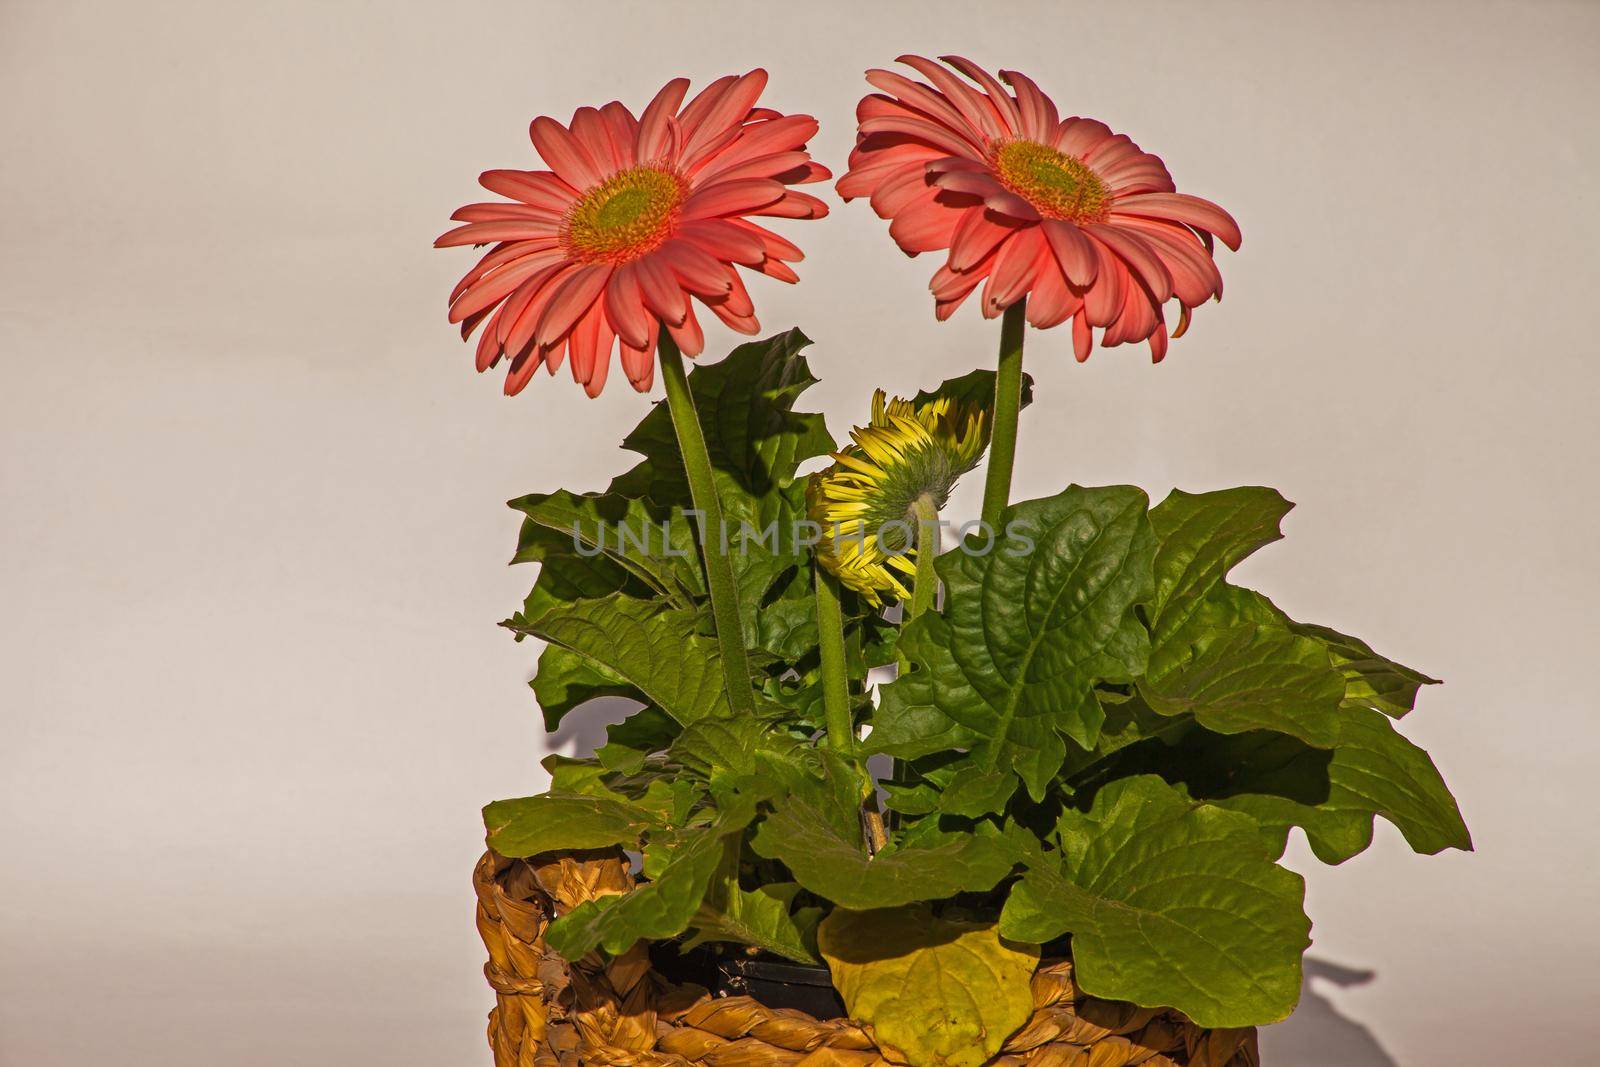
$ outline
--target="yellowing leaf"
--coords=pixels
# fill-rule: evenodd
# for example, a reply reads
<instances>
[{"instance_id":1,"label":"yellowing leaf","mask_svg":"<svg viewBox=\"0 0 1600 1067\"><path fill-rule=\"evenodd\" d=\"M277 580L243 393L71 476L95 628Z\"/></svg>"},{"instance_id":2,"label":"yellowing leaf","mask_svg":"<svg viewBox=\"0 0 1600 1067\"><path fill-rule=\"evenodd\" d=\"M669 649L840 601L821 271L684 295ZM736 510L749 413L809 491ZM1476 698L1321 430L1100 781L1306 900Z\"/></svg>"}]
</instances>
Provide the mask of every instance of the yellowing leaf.
<instances>
[{"instance_id":1,"label":"yellowing leaf","mask_svg":"<svg viewBox=\"0 0 1600 1067\"><path fill-rule=\"evenodd\" d=\"M915 1067L980 1067L996 1055L1007 1038L1027 1022L1034 1008L1030 980L1039 960L1037 947L1002 942L995 926L936 919L925 906L856 912L837 908L820 924L818 945L851 1018L869 1025L888 1059Z\"/></svg>"}]
</instances>

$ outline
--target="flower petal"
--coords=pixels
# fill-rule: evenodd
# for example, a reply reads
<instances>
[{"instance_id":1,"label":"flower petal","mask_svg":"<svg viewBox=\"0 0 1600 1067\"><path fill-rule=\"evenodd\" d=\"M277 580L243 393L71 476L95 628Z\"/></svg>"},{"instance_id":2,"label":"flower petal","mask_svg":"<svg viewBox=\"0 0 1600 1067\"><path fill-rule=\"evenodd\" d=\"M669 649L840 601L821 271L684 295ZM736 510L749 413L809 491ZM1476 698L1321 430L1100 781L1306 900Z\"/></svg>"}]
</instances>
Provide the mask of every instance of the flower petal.
<instances>
[{"instance_id":1,"label":"flower petal","mask_svg":"<svg viewBox=\"0 0 1600 1067\"><path fill-rule=\"evenodd\" d=\"M667 152L671 144L670 124L690 84L688 79L679 77L669 81L655 96L640 117L636 153L638 159L644 162L659 161Z\"/></svg>"},{"instance_id":2,"label":"flower petal","mask_svg":"<svg viewBox=\"0 0 1600 1067\"><path fill-rule=\"evenodd\" d=\"M1115 198L1111 205L1112 212L1140 215L1183 223L1213 234L1235 252L1239 249L1242 239L1238 224L1228 212L1212 202L1188 194L1151 192Z\"/></svg>"},{"instance_id":3,"label":"flower petal","mask_svg":"<svg viewBox=\"0 0 1600 1067\"><path fill-rule=\"evenodd\" d=\"M600 167L579 141L564 127L549 117L540 116L530 123L530 137L540 156L561 179L576 189L585 190L600 183L603 177Z\"/></svg>"},{"instance_id":4,"label":"flower petal","mask_svg":"<svg viewBox=\"0 0 1600 1067\"><path fill-rule=\"evenodd\" d=\"M766 249L762 242L753 235L733 225L731 220L721 219L688 221L681 225L678 235L681 239L688 241L715 258L728 262L754 266L766 259Z\"/></svg>"},{"instance_id":5,"label":"flower petal","mask_svg":"<svg viewBox=\"0 0 1600 1067\"><path fill-rule=\"evenodd\" d=\"M1021 114L1013 98L992 75L971 61L959 56L948 55L939 57L942 61L953 66L982 86L998 114L1006 133L1014 135L1020 133L1023 123Z\"/></svg>"},{"instance_id":6,"label":"flower petal","mask_svg":"<svg viewBox=\"0 0 1600 1067\"><path fill-rule=\"evenodd\" d=\"M920 56L902 54L896 61L912 67L929 79L951 102L962 115L973 133L975 142L981 146L990 140L998 139L1003 133L998 114L990 102L938 63Z\"/></svg>"},{"instance_id":7,"label":"flower petal","mask_svg":"<svg viewBox=\"0 0 1600 1067\"><path fill-rule=\"evenodd\" d=\"M1075 224L1059 220L1047 220L1041 225L1045 236L1068 279L1081 289L1090 285L1094 280L1098 265L1093 246Z\"/></svg>"},{"instance_id":8,"label":"flower petal","mask_svg":"<svg viewBox=\"0 0 1600 1067\"><path fill-rule=\"evenodd\" d=\"M532 206L544 208L559 215L567 210L581 195L553 173L542 171L536 172L498 169L483 172L479 178L479 183L488 190Z\"/></svg>"},{"instance_id":9,"label":"flower petal","mask_svg":"<svg viewBox=\"0 0 1600 1067\"><path fill-rule=\"evenodd\" d=\"M990 215L981 208L975 207L966 211L953 234L950 249L949 266L952 271L960 272L970 270L988 256L1007 237L1017 230L1016 224L1007 224Z\"/></svg>"},{"instance_id":10,"label":"flower petal","mask_svg":"<svg viewBox=\"0 0 1600 1067\"><path fill-rule=\"evenodd\" d=\"M646 308L669 325L681 324L688 307L688 297L669 267L661 258L658 252L641 258L633 264Z\"/></svg>"},{"instance_id":11,"label":"flower petal","mask_svg":"<svg viewBox=\"0 0 1600 1067\"><path fill-rule=\"evenodd\" d=\"M1059 124L1059 115L1055 105L1029 77L1017 71L1001 70L1000 78L1013 87L1022 117L1022 133L1025 138L1047 144L1054 138Z\"/></svg>"},{"instance_id":12,"label":"flower petal","mask_svg":"<svg viewBox=\"0 0 1600 1067\"><path fill-rule=\"evenodd\" d=\"M938 201L930 190L930 195L907 206L891 222L890 235L904 252L910 255L947 248L962 217L963 211Z\"/></svg>"},{"instance_id":13,"label":"flower petal","mask_svg":"<svg viewBox=\"0 0 1600 1067\"><path fill-rule=\"evenodd\" d=\"M620 358L623 371L634 389L639 392L646 392L652 387L655 362L654 358L656 339L653 333L646 345L639 347L630 346L625 342L620 346L621 350Z\"/></svg>"},{"instance_id":14,"label":"flower petal","mask_svg":"<svg viewBox=\"0 0 1600 1067\"><path fill-rule=\"evenodd\" d=\"M613 271L612 264L600 263L581 267L555 291L541 316L533 337L541 346L548 346L564 336L598 299Z\"/></svg>"},{"instance_id":15,"label":"flower petal","mask_svg":"<svg viewBox=\"0 0 1600 1067\"><path fill-rule=\"evenodd\" d=\"M727 293L731 287L730 276L731 268L695 246L681 239L674 239L661 246L651 258L672 271L684 289L700 295L717 296Z\"/></svg>"},{"instance_id":16,"label":"flower petal","mask_svg":"<svg viewBox=\"0 0 1600 1067\"><path fill-rule=\"evenodd\" d=\"M1096 239L1109 247L1130 266L1158 302L1164 302L1172 297L1173 285L1172 278L1165 265L1147 242L1130 231L1098 223L1091 223L1086 228Z\"/></svg>"},{"instance_id":17,"label":"flower petal","mask_svg":"<svg viewBox=\"0 0 1600 1067\"><path fill-rule=\"evenodd\" d=\"M635 264L626 264L617 269L607 286L604 296L604 311L610 326L625 343L637 347L643 347L651 336L653 322L645 307Z\"/></svg>"},{"instance_id":18,"label":"flower petal","mask_svg":"<svg viewBox=\"0 0 1600 1067\"><path fill-rule=\"evenodd\" d=\"M774 203L785 195L786 188L782 183L768 179L748 179L739 181L715 183L693 193L682 205L682 216L685 220L711 218L728 215L745 214Z\"/></svg>"}]
</instances>

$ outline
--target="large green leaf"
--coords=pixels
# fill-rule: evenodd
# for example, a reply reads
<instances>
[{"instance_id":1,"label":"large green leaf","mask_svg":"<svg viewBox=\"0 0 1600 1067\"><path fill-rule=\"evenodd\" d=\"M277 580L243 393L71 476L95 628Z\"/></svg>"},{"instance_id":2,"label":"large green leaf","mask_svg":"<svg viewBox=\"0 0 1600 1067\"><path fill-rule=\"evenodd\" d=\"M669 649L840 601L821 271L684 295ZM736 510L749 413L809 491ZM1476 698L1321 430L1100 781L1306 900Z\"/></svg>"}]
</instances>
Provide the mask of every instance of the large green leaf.
<instances>
[{"instance_id":1,"label":"large green leaf","mask_svg":"<svg viewBox=\"0 0 1600 1067\"><path fill-rule=\"evenodd\" d=\"M686 950L708 942L726 941L759 948L801 963L813 964L821 962L816 949L816 929L824 910L817 907L794 908L794 902L802 887L792 882L762 884L748 890L739 884L738 849L729 849L722 868L718 872L691 924L692 935L684 946Z\"/></svg>"},{"instance_id":2,"label":"large green leaf","mask_svg":"<svg viewBox=\"0 0 1600 1067\"><path fill-rule=\"evenodd\" d=\"M541 564L539 575L520 612L509 622L520 623L536 618L557 606L581 599L604 597L619 592L644 598L659 592L651 583L637 576L636 572L603 552L594 552L579 539L575 539L571 528L557 528L524 516L517 549L512 564L533 562Z\"/></svg>"},{"instance_id":3,"label":"large green leaf","mask_svg":"<svg viewBox=\"0 0 1600 1067\"><path fill-rule=\"evenodd\" d=\"M1273 864L1252 818L1193 802L1153 775L1117 780L1101 790L1088 814L1070 811L1061 820L1062 855L1035 856L1003 908L999 930L1007 938L1042 943L1071 931L1076 978L1085 991L1103 998L1179 1009L1202 1027L1238 1027L1276 1022L1291 1013L1300 993L1300 958L1309 941L1302 878Z\"/></svg>"},{"instance_id":4,"label":"large green leaf","mask_svg":"<svg viewBox=\"0 0 1600 1067\"><path fill-rule=\"evenodd\" d=\"M727 549L738 590L738 605L746 646L755 650L770 650L773 620L765 619L767 602L810 574L807 550L799 541L800 523L805 517L803 483L796 482L786 487L772 489L762 497L750 497L737 487L725 487L721 495L725 505L725 520L729 528ZM779 646L780 653L797 651ZM814 623L810 635L815 643Z\"/></svg>"},{"instance_id":5,"label":"large green leaf","mask_svg":"<svg viewBox=\"0 0 1600 1067\"><path fill-rule=\"evenodd\" d=\"M681 731L679 724L659 708L644 707L623 721L607 728L607 743L597 749L595 755L602 765L615 772L629 775L638 774L643 768L647 758L668 748Z\"/></svg>"},{"instance_id":6,"label":"large green leaf","mask_svg":"<svg viewBox=\"0 0 1600 1067\"><path fill-rule=\"evenodd\" d=\"M730 849L737 849L740 836L758 812L756 798L730 798L709 826L676 829L654 834L645 849L645 873L648 879L626 894L586 902L552 924L546 935L548 945L568 960L576 960L599 946L614 955L627 951L638 939L662 940L682 934L693 920Z\"/></svg>"},{"instance_id":7,"label":"large green leaf","mask_svg":"<svg viewBox=\"0 0 1600 1067\"><path fill-rule=\"evenodd\" d=\"M796 328L769 338L740 345L719 363L696 365L688 380L715 469L731 476L750 496L763 497L772 489L790 485L804 460L832 451L834 444L821 415L793 412L793 401L816 381L800 351L811 342ZM646 462L622 477L616 487L641 492L661 504L687 501L687 490L676 439L666 402L659 402L624 441L623 446L646 457Z\"/></svg>"},{"instance_id":8,"label":"large green leaf","mask_svg":"<svg viewBox=\"0 0 1600 1067\"><path fill-rule=\"evenodd\" d=\"M1165 666L1165 656L1184 657L1188 651L1185 635L1204 632L1206 619L1197 617L1233 567L1257 549L1282 538L1280 522L1293 506L1272 488L1242 487L1194 495L1177 489L1150 511L1150 521L1159 544L1154 560L1155 588L1149 607L1153 636L1152 669Z\"/></svg>"},{"instance_id":9,"label":"large green leaf","mask_svg":"<svg viewBox=\"0 0 1600 1067\"><path fill-rule=\"evenodd\" d=\"M614 671L594 660L560 645L548 644L540 654L534 678L529 683L543 714L545 727L548 732L556 731L568 712L594 699L605 697L620 697L643 700L643 694ZM513 628L526 628L526 622L512 621L507 624Z\"/></svg>"},{"instance_id":10,"label":"large green leaf","mask_svg":"<svg viewBox=\"0 0 1600 1067\"><path fill-rule=\"evenodd\" d=\"M1154 560L1156 588L1148 609L1152 640L1149 667L1139 686L1151 709L1166 715L1190 714L1208 728L1229 734L1265 728L1291 734L1313 745L1328 747L1338 735L1337 713L1346 685L1323 642L1291 632L1286 620L1250 601L1255 595L1226 583L1226 575L1238 562L1262 546L1280 538L1280 521L1292 506L1274 489L1242 487L1195 495L1176 490L1149 514L1159 543Z\"/></svg>"},{"instance_id":11,"label":"large green leaf","mask_svg":"<svg viewBox=\"0 0 1600 1067\"><path fill-rule=\"evenodd\" d=\"M621 845L636 846L642 833L656 822L649 813L632 805L593 795L549 793L537 796L493 802L485 807L483 814L489 847L502 856L515 858L562 850L587 850Z\"/></svg>"},{"instance_id":12,"label":"large green leaf","mask_svg":"<svg viewBox=\"0 0 1600 1067\"><path fill-rule=\"evenodd\" d=\"M1010 872L1015 862L1010 849L995 837L963 833L929 834L914 843L872 854L865 849L860 820L862 790L833 763L828 781L798 789L776 802L773 812L758 827L751 846L758 855L783 862L804 888L841 906L858 910L887 907L946 898L961 892L989 890Z\"/></svg>"},{"instance_id":13,"label":"large green leaf","mask_svg":"<svg viewBox=\"0 0 1600 1067\"><path fill-rule=\"evenodd\" d=\"M1431 855L1447 848L1471 850L1471 837L1445 782L1426 753L1399 734L1386 716L1365 707L1345 709L1340 718L1340 735L1331 753L1313 749L1280 734L1250 733L1227 738L1201 732L1192 734L1165 759L1167 777L1184 783L1192 795L1222 807L1246 813L1260 823L1272 848L1281 854L1290 826L1302 826L1315 853L1324 862L1337 864L1365 850L1372 842L1374 817L1380 815L1396 826L1415 851Z\"/></svg>"},{"instance_id":14,"label":"large green leaf","mask_svg":"<svg viewBox=\"0 0 1600 1067\"><path fill-rule=\"evenodd\" d=\"M1291 734L1314 746L1330 747L1338 737L1338 712L1346 690L1344 677L1333 668L1325 645L1274 626L1239 625L1225 628L1197 637L1187 659L1177 663L1167 657L1164 669L1151 671L1139 684L1150 708L1164 715L1192 714L1202 725L1225 734L1265 728Z\"/></svg>"},{"instance_id":15,"label":"large green leaf","mask_svg":"<svg viewBox=\"0 0 1600 1067\"><path fill-rule=\"evenodd\" d=\"M1289 621L1289 627L1297 633L1319 641L1328 649L1336 668L1344 674L1347 684L1344 702L1345 706L1366 707L1397 719L1413 710L1421 686L1440 684L1439 680L1377 654L1366 642L1324 626Z\"/></svg>"},{"instance_id":16,"label":"large green leaf","mask_svg":"<svg viewBox=\"0 0 1600 1067\"><path fill-rule=\"evenodd\" d=\"M990 802L1010 792L1002 783L1016 773L1038 801L1066 757L1063 735L1085 749L1095 746L1105 715L1093 689L1097 680L1128 680L1144 671L1149 638L1131 608L1150 598L1154 540L1146 517L1147 497L1135 487L1071 488L1054 497L1026 502L1006 510L1006 525L1026 532L1034 547L1009 539L987 554L978 554L971 543L943 555L937 563L947 596L942 614L927 614L906 628L898 645L913 671L886 688L870 742L875 750L909 759L950 748L970 749L964 800Z\"/></svg>"},{"instance_id":17,"label":"large green leaf","mask_svg":"<svg viewBox=\"0 0 1600 1067\"><path fill-rule=\"evenodd\" d=\"M894 1062L919 1067L979 1067L990 1062L1008 1038L1026 1023L1034 1010L1031 981L1039 956L1037 947L1003 942L994 925L937 918L924 906L860 912L836 908L818 931L820 946L850 1017L869 1025L877 1042Z\"/></svg>"},{"instance_id":18,"label":"large green leaf","mask_svg":"<svg viewBox=\"0 0 1600 1067\"><path fill-rule=\"evenodd\" d=\"M1200 616L1202 622L1217 630L1237 625L1251 625L1284 630L1303 639L1314 641L1325 650L1332 664L1345 681L1344 707L1367 707L1398 719L1413 710L1421 686L1439 684L1439 680L1380 655L1362 640L1321 625L1297 622L1262 593L1223 583L1214 588Z\"/></svg>"},{"instance_id":19,"label":"large green leaf","mask_svg":"<svg viewBox=\"0 0 1600 1067\"><path fill-rule=\"evenodd\" d=\"M556 572L592 597L612 590L590 592L582 586L572 560L581 560L590 573L600 569L602 560L614 565L680 606L688 606L690 595L705 589L692 528L686 515L611 491L603 494L575 494L561 490L546 494L534 494L511 501L509 506L526 516L521 545L536 544L544 567ZM550 535L568 539L564 550L553 560L546 545ZM600 586L599 575L592 573L581 579L588 587ZM523 560L525 548L519 547L518 561Z\"/></svg>"},{"instance_id":20,"label":"large green leaf","mask_svg":"<svg viewBox=\"0 0 1600 1067\"><path fill-rule=\"evenodd\" d=\"M716 641L699 633L699 613L669 608L653 602L618 595L602 599L577 601L513 629L536 636L585 657L643 695L645 699L683 724L728 713Z\"/></svg>"},{"instance_id":21,"label":"large green leaf","mask_svg":"<svg viewBox=\"0 0 1600 1067\"><path fill-rule=\"evenodd\" d=\"M786 724L771 715L705 718L688 726L672 743L668 753L674 763L704 778L711 779L723 773L739 778L770 777L782 785L799 779L802 768L815 769L815 751L785 729ZM757 711L772 712L765 705Z\"/></svg>"},{"instance_id":22,"label":"large green leaf","mask_svg":"<svg viewBox=\"0 0 1600 1067\"><path fill-rule=\"evenodd\" d=\"M995 371L980 368L958 377L946 380L933 390L921 390L915 396L912 402L918 406L943 398L966 404L977 404L992 412L995 396ZM1033 401L1033 378L1025 372L1022 379L1021 398L1021 408L1027 408Z\"/></svg>"}]
</instances>

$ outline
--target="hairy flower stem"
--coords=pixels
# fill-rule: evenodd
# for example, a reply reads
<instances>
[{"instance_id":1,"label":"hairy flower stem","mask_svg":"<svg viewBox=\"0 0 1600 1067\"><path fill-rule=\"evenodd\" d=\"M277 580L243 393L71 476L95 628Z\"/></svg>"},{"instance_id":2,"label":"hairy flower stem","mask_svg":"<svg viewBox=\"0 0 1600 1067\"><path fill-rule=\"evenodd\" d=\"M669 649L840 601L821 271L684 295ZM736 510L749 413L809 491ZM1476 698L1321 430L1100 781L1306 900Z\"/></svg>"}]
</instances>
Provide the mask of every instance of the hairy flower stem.
<instances>
[{"instance_id":1,"label":"hairy flower stem","mask_svg":"<svg viewBox=\"0 0 1600 1067\"><path fill-rule=\"evenodd\" d=\"M700 516L701 547L730 710L736 714L754 714L751 676L739 617L736 582L724 540L723 513L716 490L710 458L684 368L682 354L664 327L657 345L669 409L682 456L693 503Z\"/></svg>"},{"instance_id":2,"label":"hairy flower stem","mask_svg":"<svg viewBox=\"0 0 1600 1067\"><path fill-rule=\"evenodd\" d=\"M982 520L998 538L1005 508L1008 504L1015 456L1018 421L1022 389L1022 366L1026 300L1025 295L1006 309L1002 320L1000 349L995 384L996 388L993 429L982 509Z\"/></svg>"},{"instance_id":3,"label":"hairy flower stem","mask_svg":"<svg viewBox=\"0 0 1600 1067\"><path fill-rule=\"evenodd\" d=\"M913 508L918 525L916 570L911 597L904 619L905 624L913 621L934 605L938 582L934 565L940 550L939 514L933 502L925 495L914 501Z\"/></svg>"},{"instance_id":4,"label":"hairy flower stem","mask_svg":"<svg viewBox=\"0 0 1600 1067\"><path fill-rule=\"evenodd\" d=\"M814 566L816 606L827 740L831 748L842 753L852 753L855 748L855 736L851 712L839 585L837 578L818 563Z\"/></svg>"},{"instance_id":5,"label":"hairy flower stem","mask_svg":"<svg viewBox=\"0 0 1600 1067\"><path fill-rule=\"evenodd\" d=\"M940 536L938 512L929 496L921 496L913 503L912 512L917 525L916 558L916 570L913 581L911 597L905 605L902 617L902 629L933 606L936 597L938 581L934 565L940 549ZM900 674L908 673L911 665L902 653L898 658ZM892 780L899 781L898 766Z\"/></svg>"}]
</instances>

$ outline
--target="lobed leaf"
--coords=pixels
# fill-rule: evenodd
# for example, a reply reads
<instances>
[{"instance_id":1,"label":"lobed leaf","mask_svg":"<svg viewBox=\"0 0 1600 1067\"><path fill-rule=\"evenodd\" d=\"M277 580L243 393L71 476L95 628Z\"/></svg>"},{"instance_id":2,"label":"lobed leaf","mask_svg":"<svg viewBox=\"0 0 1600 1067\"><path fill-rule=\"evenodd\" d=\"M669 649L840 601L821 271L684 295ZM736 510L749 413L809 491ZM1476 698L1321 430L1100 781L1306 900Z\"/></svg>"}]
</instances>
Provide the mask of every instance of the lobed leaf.
<instances>
[{"instance_id":1,"label":"lobed leaf","mask_svg":"<svg viewBox=\"0 0 1600 1067\"><path fill-rule=\"evenodd\" d=\"M872 854L866 851L860 825L861 789L835 770L827 782L799 789L777 801L771 814L758 826L751 844L757 855L783 862L804 888L843 907L861 910L943 899L962 892L989 890L1010 873L1015 863L1012 853L998 838L959 833L929 833L914 843Z\"/></svg>"},{"instance_id":2,"label":"lobed leaf","mask_svg":"<svg viewBox=\"0 0 1600 1067\"><path fill-rule=\"evenodd\" d=\"M916 1067L983 1067L999 1052L1006 1040L1026 1023L1035 1009L1030 983L1040 955L1036 946L1004 942L993 925L937 918L924 906L868 911L833 910L818 930L819 946L851 1018L866 1023L890 1060Z\"/></svg>"},{"instance_id":3,"label":"lobed leaf","mask_svg":"<svg viewBox=\"0 0 1600 1067\"><path fill-rule=\"evenodd\" d=\"M685 951L705 943L723 941L756 947L804 964L821 963L816 946L816 929L823 916L823 909L815 907L794 908L795 899L802 889L797 883L789 882L763 884L747 890L739 884L737 850L730 850L723 868L716 875L706 897L691 922L691 936L684 944Z\"/></svg>"},{"instance_id":4,"label":"lobed leaf","mask_svg":"<svg viewBox=\"0 0 1600 1067\"><path fill-rule=\"evenodd\" d=\"M547 793L538 796L493 802L485 807L483 814L489 847L501 856L516 858L563 850L589 850L623 845L635 847L643 832L656 823L649 813L630 804L599 796L569 793Z\"/></svg>"},{"instance_id":5,"label":"lobed leaf","mask_svg":"<svg viewBox=\"0 0 1600 1067\"><path fill-rule=\"evenodd\" d=\"M678 722L685 725L710 716L724 716L729 714L716 641L699 633L699 613L675 609L652 602L616 595L602 599L579 601L554 610L538 619L513 628L568 649L610 672Z\"/></svg>"},{"instance_id":6,"label":"lobed leaf","mask_svg":"<svg viewBox=\"0 0 1600 1067\"><path fill-rule=\"evenodd\" d=\"M993 782L993 775L1018 775L1038 802L1066 757L1063 735L1082 748L1093 749L1106 716L1093 689L1100 680L1127 681L1144 672L1150 640L1131 609L1151 596L1151 561L1155 548L1142 491L1132 487L1072 488L1057 496L1015 505L1004 514L1008 527L1024 529L1034 548L1010 541L986 555L960 548L941 556L937 567L946 587L943 613L925 615L904 629L899 646L913 671L885 688L870 743L873 749L907 759L953 748L969 748L970 781L984 781L984 788L966 791L969 815L1010 793Z\"/></svg>"},{"instance_id":7,"label":"lobed leaf","mask_svg":"<svg viewBox=\"0 0 1600 1067\"><path fill-rule=\"evenodd\" d=\"M1076 979L1085 991L1106 999L1177 1008L1204 1028L1261 1025L1286 1018L1299 999L1301 954L1309 944L1309 923L1302 910L1304 880L1272 862L1252 818L1193 802L1154 776L1115 780L1099 792L1089 813L1069 811L1061 819L1062 854L1036 855L1004 906L999 924L1002 936L1040 944L1071 932Z\"/></svg>"},{"instance_id":8,"label":"lobed leaf","mask_svg":"<svg viewBox=\"0 0 1600 1067\"><path fill-rule=\"evenodd\" d=\"M718 870L758 811L756 798L730 798L710 825L666 831L653 835L645 850L645 881L626 894L586 902L552 923L545 936L549 946L567 960L576 960L598 947L617 956L641 939L662 940L683 934L700 908Z\"/></svg>"}]
</instances>

